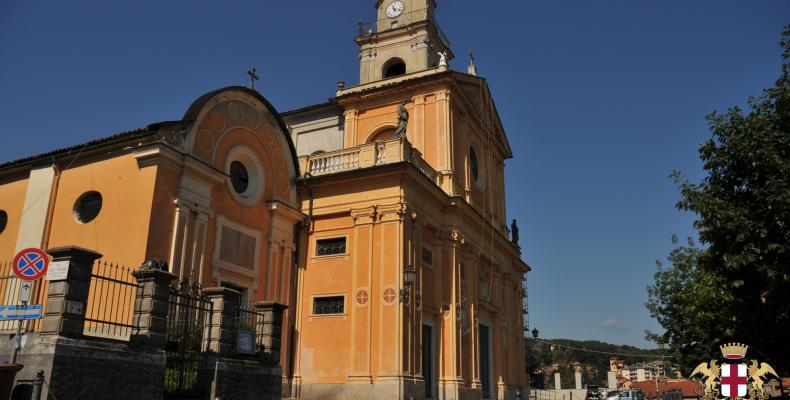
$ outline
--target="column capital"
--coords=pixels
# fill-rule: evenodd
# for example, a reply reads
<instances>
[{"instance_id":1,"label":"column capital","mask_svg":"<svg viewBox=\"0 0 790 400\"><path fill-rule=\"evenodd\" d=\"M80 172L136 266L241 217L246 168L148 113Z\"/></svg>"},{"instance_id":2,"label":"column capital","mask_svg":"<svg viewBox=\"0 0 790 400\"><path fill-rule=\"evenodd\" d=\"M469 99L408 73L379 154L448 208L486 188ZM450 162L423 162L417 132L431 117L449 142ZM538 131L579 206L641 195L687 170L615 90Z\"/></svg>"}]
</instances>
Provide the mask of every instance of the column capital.
<instances>
[{"instance_id":1,"label":"column capital","mask_svg":"<svg viewBox=\"0 0 790 400\"><path fill-rule=\"evenodd\" d=\"M407 213L408 207L407 203L403 202L389 205L383 205L377 206L377 210L380 216L380 220L383 222L391 221L404 220Z\"/></svg>"},{"instance_id":2,"label":"column capital","mask_svg":"<svg viewBox=\"0 0 790 400\"><path fill-rule=\"evenodd\" d=\"M351 215L354 220L355 225L366 225L375 223L378 214L375 206L368 207L360 209L351 209Z\"/></svg>"}]
</instances>

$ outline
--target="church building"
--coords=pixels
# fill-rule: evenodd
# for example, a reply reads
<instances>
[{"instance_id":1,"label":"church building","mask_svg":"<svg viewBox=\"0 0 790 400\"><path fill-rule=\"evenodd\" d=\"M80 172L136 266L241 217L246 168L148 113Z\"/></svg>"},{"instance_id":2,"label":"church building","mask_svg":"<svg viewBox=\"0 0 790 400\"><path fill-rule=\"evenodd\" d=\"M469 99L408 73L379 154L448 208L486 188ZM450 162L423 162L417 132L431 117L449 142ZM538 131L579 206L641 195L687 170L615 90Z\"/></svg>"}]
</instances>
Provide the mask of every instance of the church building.
<instances>
[{"instance_id":1,"label":"church building","mask_svg":"<svg viewBox=\"0 0 790 400\"><path fill-rule=\"evenodd\" d=\"M340 84L329 102L280 113L256 90L232 86L200 96L182 118L0 165L0 259L8 259L22 248L74 245L93 250L118 263L134 266L151 259L166 260L171 273L207 287L226 287L240 292L246 301L276 301L287 305L282 340L283 397L295 399L525 399L528 386L525 365L526 278L530 268L522 259L516 224L509 226L505 201L504 160L514 157L486 81L472 65L456 72L447 65L455 56L435 17L436 0L377 0L375 22L360 24L355 41L359 46L359 85Z\"/></svg>"}]
</instances>

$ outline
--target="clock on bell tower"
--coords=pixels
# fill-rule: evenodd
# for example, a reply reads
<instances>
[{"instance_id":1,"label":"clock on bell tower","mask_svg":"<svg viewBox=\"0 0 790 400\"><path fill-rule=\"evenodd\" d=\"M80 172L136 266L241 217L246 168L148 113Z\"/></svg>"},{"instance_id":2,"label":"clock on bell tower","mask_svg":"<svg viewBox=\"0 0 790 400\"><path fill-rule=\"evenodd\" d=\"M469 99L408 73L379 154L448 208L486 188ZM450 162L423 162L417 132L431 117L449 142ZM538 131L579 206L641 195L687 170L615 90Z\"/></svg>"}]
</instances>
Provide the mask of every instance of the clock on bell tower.
<instances>
[{"instance_id":1,"label":"clock on bell tower","mask_svg":"<svg viewBox=\"0 0 790 400\"><path fill-rule=\"evenodd\" d=\"M436 0L376 0L377 20L369 23L361 23L356 41L360 48L360 85L402 75L438 68L440 61L439 53L446 53L446 61L454 58L447 39L441 30L435 17Z\"/></svg>"}]
</instances>

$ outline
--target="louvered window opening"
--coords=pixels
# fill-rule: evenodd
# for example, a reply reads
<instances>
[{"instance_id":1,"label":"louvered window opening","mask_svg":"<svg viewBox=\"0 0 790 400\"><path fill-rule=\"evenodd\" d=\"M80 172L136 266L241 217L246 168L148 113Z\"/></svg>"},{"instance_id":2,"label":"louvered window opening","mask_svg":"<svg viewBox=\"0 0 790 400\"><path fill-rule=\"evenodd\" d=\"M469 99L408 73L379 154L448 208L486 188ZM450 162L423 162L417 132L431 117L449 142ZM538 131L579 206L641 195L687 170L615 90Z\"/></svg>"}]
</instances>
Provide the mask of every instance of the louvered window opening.
<instances>
[{"instance_id":1,"label":"louvered window opening","mask_svg":"<svg viewBox=\"0 0 790 400\"><path fill-rule=\"evenodd\" d=\"M337 238L333 239L329 239L319 240L316 243L316 252L317 256L325 256L342 254L346 254L346 238Z\"/></svg>"}]
</instances>

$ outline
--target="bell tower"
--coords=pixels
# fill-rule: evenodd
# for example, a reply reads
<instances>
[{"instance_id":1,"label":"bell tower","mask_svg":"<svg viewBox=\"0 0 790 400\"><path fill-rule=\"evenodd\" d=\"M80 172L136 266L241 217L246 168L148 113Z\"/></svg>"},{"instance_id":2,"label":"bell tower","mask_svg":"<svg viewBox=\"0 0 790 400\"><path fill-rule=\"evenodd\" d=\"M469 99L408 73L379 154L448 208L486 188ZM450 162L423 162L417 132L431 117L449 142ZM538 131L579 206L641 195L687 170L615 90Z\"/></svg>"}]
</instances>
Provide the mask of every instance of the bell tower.
<instances>
[{"instance_id":1,"label":"bell tower","mask_svg":"<svg viewBox=\"0 0 790 400\"><path fill-rule=\"evenodd\" d=\"M435 17L436 0L376 0L377 21L359 24L359 35L355 39L360 48L360 84L364 84L431 69L438 67L441 60L439 53L446 53L446 62L453 58L449 42L441 30Z\"/></svg>"}]
</instances>

